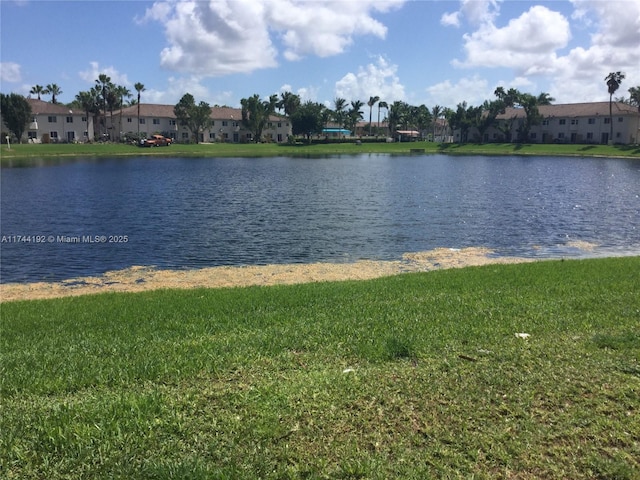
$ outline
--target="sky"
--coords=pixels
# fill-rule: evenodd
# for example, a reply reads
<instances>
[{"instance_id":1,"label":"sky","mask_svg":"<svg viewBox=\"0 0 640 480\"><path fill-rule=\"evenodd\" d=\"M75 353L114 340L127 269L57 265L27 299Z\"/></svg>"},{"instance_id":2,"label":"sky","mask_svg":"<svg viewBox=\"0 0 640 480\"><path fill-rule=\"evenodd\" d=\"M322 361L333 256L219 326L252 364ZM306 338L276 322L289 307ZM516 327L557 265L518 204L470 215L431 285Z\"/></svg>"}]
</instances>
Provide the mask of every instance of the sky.
<instances>
[{"instance_id":1,"label":"sky","mask_svg":"<svg viewBox=\"0 0 640 480\"><path fill-rule=\"evenodd\" d=\"M57 101L70 103L78 92L91 89L101 72L108 75L113 83L125 86L135 95L134 83L143 83L142 103L176 104L185 93L191 93L197 102L238 107L241 99L257 94L263 98L289 91L332 108L335 97L366 102L374 95L390 104L397 100L411 104L455 108L461 101L473 106L495 98L493 92L500 86L534 94L549 93L558 104L609 100L604 79L609 72L622 71L627 75L615 96L628 96L628 88L640 85L640 0L572 0L568 1L484 0L244 0L94 1L0 0L0 92L27 94L34 85L58 84L62 92Z\"/></svg>"}]
</instances>

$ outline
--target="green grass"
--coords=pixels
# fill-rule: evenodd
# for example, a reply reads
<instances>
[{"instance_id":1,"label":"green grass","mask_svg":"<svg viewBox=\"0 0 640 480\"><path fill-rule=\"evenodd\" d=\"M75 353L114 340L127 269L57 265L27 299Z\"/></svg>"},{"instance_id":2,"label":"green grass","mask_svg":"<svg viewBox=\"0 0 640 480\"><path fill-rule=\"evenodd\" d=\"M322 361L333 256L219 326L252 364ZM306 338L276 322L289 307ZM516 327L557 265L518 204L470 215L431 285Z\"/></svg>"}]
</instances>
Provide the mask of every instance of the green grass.
<instances>
[{"instance_id":1,"label":"green grass","mask_svg":"<svg viewBox=\"0 0 640 480\"><path fill-rule=\"evenodd\" d=\"M364 143L358 146L354 143L338 144L295 145L261 144L233 144L227 143L190 145L176 144L169 147L153 148L140 148L136 146L120 144L35 144L12 145L10 151L5 144L0 147L1 161L2 166L13 166L37 162L44 158L48 158L50 162L60 161L60 158L78 156L152 156L236 157L309 156L315 156L370 153L407 154L413 149L423 149L426 154L443 153L457 155L558 155L581 156L628 157L640 158L640 148L635 146L578 145L498 144L443 144L427 142L414 142L410 143Z\"/></svg>"},{"instance_id":2,"label":"green grass","mask_svg":"<svg viewBox=\"0 0 640 480\"><path fill-rule=\"evenodd\" d=\"M0 364L1 397L0 434L0 477L13 479L168 479L397 478L640 479L640 256L481 267L403 275L369 281L226 289L171 290L132 294L106 294L53 300L3 303L1 307ZM527 339L517 338L516 333L530 333Z\"/></svg>"}]
</instances>

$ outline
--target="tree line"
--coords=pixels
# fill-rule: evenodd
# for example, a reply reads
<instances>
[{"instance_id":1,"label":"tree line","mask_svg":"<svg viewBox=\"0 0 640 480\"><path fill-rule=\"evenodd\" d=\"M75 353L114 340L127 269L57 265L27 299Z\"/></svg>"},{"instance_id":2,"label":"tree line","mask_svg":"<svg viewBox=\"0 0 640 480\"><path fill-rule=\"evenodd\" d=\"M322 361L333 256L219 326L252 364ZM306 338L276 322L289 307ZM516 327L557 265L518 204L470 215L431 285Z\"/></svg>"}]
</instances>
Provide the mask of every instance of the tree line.
<instances>
[{"instance_id":1,"label":"tree line","mask_svg":"<svg viewBox=\"0 0 640 480\"><path fill-rule=\"evenodd\" d=\"M371 96L367 102L336 97L333 101L332 108L311 100L303 102L300 96L288 91L264 100L257 94L241 99L242 125L250 131L254 141L259 142L270 117L278 111L291 120L293 136L302 136L309 140L314 135L320 135L327 126L335 126L355 133L356 125L364 118L363 107L369 106L369 135L390 135L399 130L419 131L423 134L427 132L435 138L439 128L442 135L445 126L451 130L459 130L461 142L469 141L469 132L476 128L481 139L491 126L502 131L507 141L526 141L532 127L539 124L542 120L538 107L551 104L554 100L548 93L542 93L537 96L514 89L505 90L502 86L493 91L495 98L477 106L471 106L464 102L457 104L456 109L446 108L436 105L430 109L424 105L414 106L402 101L386 102L378 96ZM125 86L115 85L107 74L100 74L91 89L78 93L68 107L83 110L88 120L90 116L99 118L96 134L97 138L108 138L107 115L129 106L138 105L138 119L140 115L141 94L146 88L141 82L134 85L136 96ZM210 126L210 105L205 102L196 103L193 96L187 92L173 108L177 121L188 128L196 141L198 134ZM7 127L17 138L21 138L31 118L31 109L23 96L15 94L0 94L3 121ZM512 138L512 121L497 123L497 117L509 107L521 108L525 114L524 120L517 125L516 138ZM36 85L29 92L40 100L42 95L51 95L51 102L55 104L62 91L58 85L50 84L46 86ZM611 72L605 79L609 95L610 115L614 95L625 77L623 72ZM640 108L640 86L627 89L631 97L614 99ZM373 122L373 112L377 105L377 122L375 128ZM140 124L138 120L138 138L140 135ZM386 127L380 127L381 118Z\"/></svg>"}]
</instances>

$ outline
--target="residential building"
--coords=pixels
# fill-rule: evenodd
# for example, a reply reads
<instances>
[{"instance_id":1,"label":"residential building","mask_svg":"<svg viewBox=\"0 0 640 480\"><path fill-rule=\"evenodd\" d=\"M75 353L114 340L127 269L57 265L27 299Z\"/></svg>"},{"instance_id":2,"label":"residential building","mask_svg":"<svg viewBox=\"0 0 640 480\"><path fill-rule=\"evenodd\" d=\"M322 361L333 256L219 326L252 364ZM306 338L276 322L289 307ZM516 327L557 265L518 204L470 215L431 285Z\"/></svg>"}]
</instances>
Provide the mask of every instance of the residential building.
<instances>
[{"instance_id":1,"label":"residential building","mask_svg":"<svg viewBox=\"0 0 640 480\"><path fill-rule=\"evenodd\" d=\"M94 138L94 130L93 117L80 110L70 108L64 105L47 102L40 100L28 98L27 101L31 107L32 113L32 121L28 124L22 141L27 141L37 143L55 143L62 142L66 143L85 142Z\"/></svg>"},{"instance_id":2,"label":"residential building","mask_svg":"<svg viewBox=\"0 0 640 480\"><path fill-rule=\"evenodd\" d=\"M191 140L192 134L185 125L179 125L172 105L140 104L140 117L138 117L138 105L131 106L123 109L122 113L118 110L113 112L113 117L107 119L107 128L114 132L111 136L114 140L125 139L127 135L136 136L139 130L141 135L147 136L158 133L171 138L178 142L187 142ZM204 131L199 133L198 142L222 142L245 143L254 141L252 134L242 123L242 110L237 108L223 107L212 107L211 112L211 125ZM283 116L272 114L263 132L263 137L278 143L286 142L292 131L290 120Z\"/></svg>"},{"instance_id":3,"label":"residential building","mask_svg":"<svg viewBox=\"0 0 640 480\"><path fill-rule=\"evenodd\" d=\"M528 141L532 143L567 143L590 144L606 144L611 141L615 144L638 144L640 136L640 110L636 107L620 102L612 102L613 138L610 138L611 126L609 112L609 102L594 102L590 103L543 105L537 107L542 118L540 124L532 126L529 133ZM509 142L518 138L518 132L526 118L523 108L507 108L504 114L499 115L496 119L498 126L488 128L481 140L479 131L473 127L469 132L468 137L469 141L497 142ZM460 141L460 133L458 129L454 134L456 142Z\"/></svg>"}]
</instances>

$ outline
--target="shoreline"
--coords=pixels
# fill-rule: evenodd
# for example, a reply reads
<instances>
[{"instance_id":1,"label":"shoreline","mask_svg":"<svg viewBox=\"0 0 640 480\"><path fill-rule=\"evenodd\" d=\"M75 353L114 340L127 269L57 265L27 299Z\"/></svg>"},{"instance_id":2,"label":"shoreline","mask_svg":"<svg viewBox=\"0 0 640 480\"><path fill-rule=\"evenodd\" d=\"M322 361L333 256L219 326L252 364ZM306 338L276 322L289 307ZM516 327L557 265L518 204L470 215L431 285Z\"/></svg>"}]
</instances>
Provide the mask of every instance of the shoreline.
<instances>
[{"instance_id":1,"label":"shoreline","mask_svg":"<svg viewBox=\"0 0 640 480\"><path fill-rule=\"evenodd\" d=\"M190 269L158 269L152 266L134 266L121 270L109 271L101 275L78 277L52 282L6 283L0 285L0 304L7 302L59 298L105 293L135 293L167 289L227 288L300 284L304 283L367 280L406 273L417 273L456 268L503 264L529 263L545 261L561 260L566 258L577 259L639 255L634 253L600 255L598 249L599 245L583 241L571 241L563 246L579 251L581 255L566 257L562 255L546 257L498 256L493 249L482 247L450 248L442 247L426 251L405 253L397 260L363 260L347 263L316 262L312 263L277 264L234 266L219 266Z\"/></svg>"},{"instance_id":2,"label":"shoreline","mask_svg":"<svg viewBox=\"0 0 640 480\"><path fill-rule=\"evenodd\" d=\"M405 273L420 272L494 264L509 264L552 260L552 258L534 258L503 256L495 256L493 250L481 247L470 247L461 249L441 248L422 252L406 253L399 260L362 260L351 263L278 264L241 266L221 266L182 270L159 270L152 267L136 266L121 270L107 272L98 276L78 277L55 282L14 283L0 284L0 303L15 301L57 298L115 292L140 292L164 289L220 288L283 285L318 282L358 280L366 280ZM589 244L578 247L589 252L593 247Z\"/></svg>"}]
</instances>

